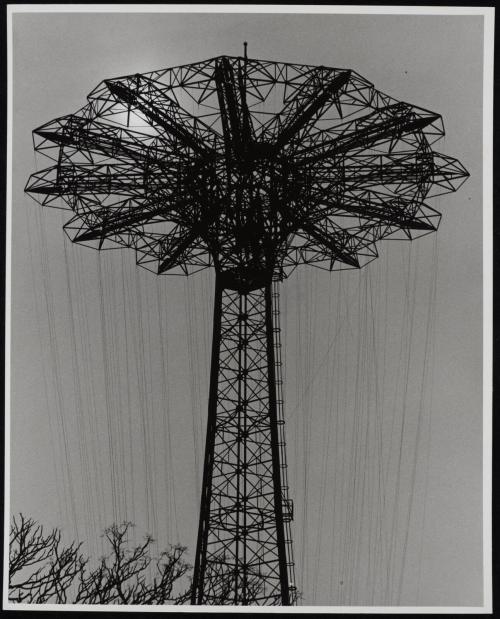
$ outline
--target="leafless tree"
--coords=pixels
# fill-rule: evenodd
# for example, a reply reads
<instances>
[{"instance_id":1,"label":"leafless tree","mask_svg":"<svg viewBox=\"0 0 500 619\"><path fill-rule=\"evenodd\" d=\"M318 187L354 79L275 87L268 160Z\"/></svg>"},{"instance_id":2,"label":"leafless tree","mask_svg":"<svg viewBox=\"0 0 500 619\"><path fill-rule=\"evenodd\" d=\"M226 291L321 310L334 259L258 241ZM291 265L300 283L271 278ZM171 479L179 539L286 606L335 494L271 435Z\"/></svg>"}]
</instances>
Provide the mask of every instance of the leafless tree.
<instances>
[{"instance_id":1,"label":"leafless tree","mask_svg":"<svg viewBox=\"0 0 500 619\"><path fill-rule=\"evenodd\" d=\"M179 584L182 578L192 567L182 559L187 548L178 545L172 546L167 550L162 552L158 558L153 559L150 554L151 545L154 540L150 535L146 536L143 543L131 549L127 545L127 535L133 524L128 521L120 525L113 525L105 530L105 536L111 548L111 553L106 557L102 557L97 567L91 571L81 573L78 588L74 602L90 604L137 604L148 605L163 604L171 602L176 603L179 598L184 599L188 593L184 590L174 592L175 586ZM152 570L152 576L148 577Z\"/></svg>"},{"instance_id":2,"label":"leafless tree","mask_svg":"<svg viewBox=\"0 0 500 619\"><path fill-rule=\"evenodd\" d=\"M20 513L18 518L14 517L12 522L10 535L9 572L9 597L12 601L28 603L67 603L67 594L75 580L84 571L87 560L80 553L80 543L74 542L68 546L62 546L61 541L61 533L58 529L54 529L49 533L45 535L43 526L38 524L31 518L26 518Z\"/></svg>"},{"instance_id":3,"label":"leafless tree","mask_svg":"<svg viewBox=\"0 0 500 619\"><path fill-rule=\"evenodd\" d=\"M129 522L113 525L105 530L104 536L110 549L109 554L100 558L96 567L91 567L89 559L81 554L81 543L74 542L66 546L61 543L61 532L56 528L46 534L43 526L20 514L12 519L10 534L9 563L9 597L10 601L37 604L49 603L64 604L148 604L183 603L190 598L190 580L182 588L182 579L192 567L183 560L186 548L180 545L172 546L154 559L151 555L153 539L149 534L140 545L129 548L128 533L133 525Z\"/></svg>"}]
</instances>

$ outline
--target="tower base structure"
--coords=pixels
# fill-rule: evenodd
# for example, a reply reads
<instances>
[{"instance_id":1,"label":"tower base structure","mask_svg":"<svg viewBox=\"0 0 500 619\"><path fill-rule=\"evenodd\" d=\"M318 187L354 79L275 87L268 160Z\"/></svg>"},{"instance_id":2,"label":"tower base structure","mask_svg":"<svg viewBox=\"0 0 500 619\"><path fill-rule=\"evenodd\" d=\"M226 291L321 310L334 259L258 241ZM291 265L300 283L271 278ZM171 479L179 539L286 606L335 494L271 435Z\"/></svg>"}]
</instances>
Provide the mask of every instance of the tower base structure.
<instances>
[{"instance_id":1,"label":"tower base structure","mask_svg":"<svg viewBox=\"0 0 500 619\"><path fill-rule=\"evenodd\" d=\"M283 421L277 396L276 363L275 354L277 330L273 323L273 284L270 280L263 286L251 289L228 288L228 279L218 274L216 280L212 353L207 434L198 537L191 604L260 605L292 605L295 599L295 588L289 577L293 566L289 526L293 511L283 483L282 472L285 466Z\"/></svg>"}]
</instances>

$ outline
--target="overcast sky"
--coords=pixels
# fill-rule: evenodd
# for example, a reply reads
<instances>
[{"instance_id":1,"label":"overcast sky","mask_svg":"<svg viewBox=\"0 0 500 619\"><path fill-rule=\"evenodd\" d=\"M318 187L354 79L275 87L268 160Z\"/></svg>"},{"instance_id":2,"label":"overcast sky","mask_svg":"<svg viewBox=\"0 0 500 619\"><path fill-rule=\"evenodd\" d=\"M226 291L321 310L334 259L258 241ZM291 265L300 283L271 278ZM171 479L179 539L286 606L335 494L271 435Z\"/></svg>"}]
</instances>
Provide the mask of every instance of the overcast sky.
<instances>
[{"instance_id":1,"label":"overcast sky","mask_svg":"<svg viewBox=\"0 0 500 619\"><path fill-rule=\"evenodd\" d=\"M302 266L282 286L282 337L285 349L285 402L291 494L295 504L294 540L297 580L306 604L343 605L482 605L482 236L482 18L453 16L49 14L14 14L13 23L14 67L12 313L11 510L23 512L86 542L89 554L100 553L99 531L115 520L134 520L138 536L149 530L161 546L178 541L188 546L194 560L209 374L213 273L207 272L188 278L157 277L135 265L131 250L99 253L69 243L61 229L69 214L38 207L22 190L31 172L51 165L49 160L33 155L31 130L55 117L78 111L90 91L103 79L193 62L221 54L240 55L245 39L252 58L355 69L386 94L442 114L447 135L434 149L459 158L472 175L460 191L428 202L444 215L438 233L411 243L387 242L379 245L380 258L359 272L329 274Z\"/></svg>"}]
</instances>

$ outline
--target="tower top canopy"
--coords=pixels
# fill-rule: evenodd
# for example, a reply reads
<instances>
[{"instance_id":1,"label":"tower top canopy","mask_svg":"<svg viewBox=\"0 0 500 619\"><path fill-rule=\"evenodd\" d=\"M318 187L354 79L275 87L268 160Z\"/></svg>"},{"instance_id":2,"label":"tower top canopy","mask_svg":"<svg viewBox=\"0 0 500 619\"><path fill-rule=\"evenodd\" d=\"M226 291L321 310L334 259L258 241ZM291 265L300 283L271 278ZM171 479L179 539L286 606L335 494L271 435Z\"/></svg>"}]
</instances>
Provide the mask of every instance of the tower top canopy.
<instances>
[{"instance_id":1,"label":"tower top canopy","mask_svg":"<svg viewBox=\"0 0 500 619\"><path fill-rule=\"evenodd\" d=\"M59 197L74 214L64 228L73 241L101 248L127 246L137 251L138 263L158 273L189 273L211 265L226 276L228 285L253 287L275 275L285 276L301 262L328 269L359 268L377 256L376 242L387 237L410 239L436 230L441 216L424 201L428 197L456 190L468 174L456 159L433 152L432 144L445 134L440 115L387 96L353 70L249 59L244 41L244 58L223 56L168 69L104 80L88 95L88 103L76 113L56 119L34 130L37 150L51 157L56 163L31 177L25 189L42 204L60 206Z\"/></svg>"}]
</instances>

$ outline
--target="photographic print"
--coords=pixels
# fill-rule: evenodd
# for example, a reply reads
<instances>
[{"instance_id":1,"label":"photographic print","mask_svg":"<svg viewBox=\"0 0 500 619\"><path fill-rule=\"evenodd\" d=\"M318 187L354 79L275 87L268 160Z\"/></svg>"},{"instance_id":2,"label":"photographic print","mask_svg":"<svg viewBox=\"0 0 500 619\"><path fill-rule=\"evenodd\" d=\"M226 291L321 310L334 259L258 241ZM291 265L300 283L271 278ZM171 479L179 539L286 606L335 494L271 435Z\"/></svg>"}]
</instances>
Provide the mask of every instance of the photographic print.
<instances>
[{"instance_id":1,"label":"photographic print","mask_svg":"<svg viewBox=\"0 0 500 619\"><path fill-rule=\"evenodd\" d=\"M491 416L491 157L493 9L271 6L67 5L9 6L9 131L7 299L7 477L4 606L9 609L101 609L163 611L260 609L282 612L487 612L491 609L490 454Z\"/></svg>"}]
</instances>

